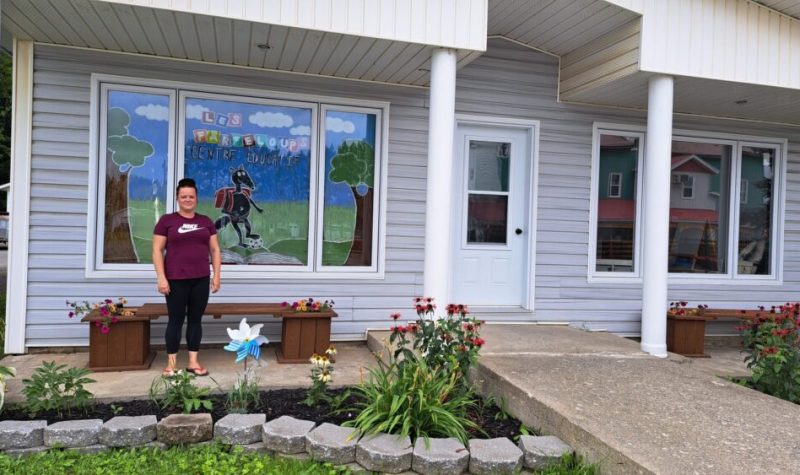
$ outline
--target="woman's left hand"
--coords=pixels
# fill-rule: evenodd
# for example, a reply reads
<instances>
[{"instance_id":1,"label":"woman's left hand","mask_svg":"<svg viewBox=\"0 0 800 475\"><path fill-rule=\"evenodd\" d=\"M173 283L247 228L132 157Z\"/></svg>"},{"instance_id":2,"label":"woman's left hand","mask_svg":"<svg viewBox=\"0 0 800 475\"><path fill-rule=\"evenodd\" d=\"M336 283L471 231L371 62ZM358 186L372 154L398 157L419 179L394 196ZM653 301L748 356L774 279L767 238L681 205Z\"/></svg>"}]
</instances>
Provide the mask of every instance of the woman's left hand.
<instances>
[{"instance_id":1,"label":"woman's left hand","mask_svg":"<svg viewBox=\"0 0 800 475\"><path fill-rule=\"evenodd\" d=\"M211 292L214 293L218 292L218 289L219 291L221 285L219 276L215 275L212 279L210 284Z\"/></svg>"}]
</instances>

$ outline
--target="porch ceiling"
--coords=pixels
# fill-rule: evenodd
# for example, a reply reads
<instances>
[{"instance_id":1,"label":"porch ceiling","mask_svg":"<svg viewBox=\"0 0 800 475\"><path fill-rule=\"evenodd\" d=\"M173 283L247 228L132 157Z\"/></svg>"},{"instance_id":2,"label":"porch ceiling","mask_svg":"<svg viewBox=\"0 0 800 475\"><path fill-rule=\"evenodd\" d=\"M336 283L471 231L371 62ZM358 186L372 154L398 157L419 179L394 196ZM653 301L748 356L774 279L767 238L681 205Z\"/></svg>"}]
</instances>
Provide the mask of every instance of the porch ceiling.
<instances>
[{"instance_id":1,"label":"porch ceiling","mask_svg":"<svg viewBox=\"0 0 800 475\"><path fill-rule=\"evenodd\" d=\"M562 56L632 21L641 15L602 0L540 0L536 1L520 0L489 0L488 29L489 36L501 36L558 56Z\"/></svg>"},{"instance_id":2,"label":"porch ceiling","mask_svg":"<svg viewBox=\"0 0 800 475\"><path fill-rule=\"evenodd\" d=\"M786 15L791 16L800 20L800 0L754 0L754 1Z\"/></svg>"},{"instance_id":3,"label":"porch ceiling","mask_svg":"<svg viewBox=\"0 0 800 475\"><path fill-rule=\"evenodd\" d=\"M800 125L800 91L790 89L698 78L675 76L674 95L674 112L679 113ZM645 110L647 106L649 73L639 72L610 83L581 92L572 97L570 102L575 102L633 108Z\"/></svg>"},{"instance_id":4,"label":"porch ceiling","mask_svg":"<svg viewBox=\"0 0 800 475\"><path fill-rule=\"evenodd\" d=\"M94 0L3 0L2 7L3 46L9 48L10 33L19 38L45 43L201 61L380 82L424 86L428 84L431 52L436 46L303 29L139 6L133 6ZM459 67L481 54L473 51L459 51ZM269 45L259 49L259 44Z\"/></svg>"}]
</instances>

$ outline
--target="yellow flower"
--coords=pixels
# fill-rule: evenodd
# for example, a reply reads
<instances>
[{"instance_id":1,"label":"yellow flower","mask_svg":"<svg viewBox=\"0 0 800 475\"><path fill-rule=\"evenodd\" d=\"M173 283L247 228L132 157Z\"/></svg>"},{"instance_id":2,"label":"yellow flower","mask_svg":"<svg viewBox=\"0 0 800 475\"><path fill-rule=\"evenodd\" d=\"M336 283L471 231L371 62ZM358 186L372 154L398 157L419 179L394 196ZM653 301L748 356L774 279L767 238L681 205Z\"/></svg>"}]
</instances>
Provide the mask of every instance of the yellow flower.
<instances>
[{"instance_id":1,"label":"yellow flower","mask_svg":"<svg viewBox=\"0 0 800 475\"><path fill-rule=\"evenodd\" d=\"M321 357L321 356L315 353L310 357L309 361L313 364L315 365L319 365Z\"/></svg>"},{"instance_id":2,"label":"yellow flower","mask_svg":"<svg viewBox=\"0 0 800 475\"><path fill-rule=\"evenodd\" d=\"M327 355L332 356L337 354L337 352L336 348L332 345L331 344L325 352Z\"/></svg>"},{"instance_id":3,"label":"yellow flower","mask_svg":"<svg viewBox=\"0 0 800 475\"><path fill-rule=\"evenodd\" d=\"M319 381L326 383L330 382L332 380L332 376L330 372L325 370L323 370L318 376Z\"/></svg>"},{"instance_id":4,"label":"yellow flower","mask_svg":"<svg viewBox=\"0 0 800 475\"><path fill-rule=\"evenodd\" d=\"M323 367L321 368L326 368L331 365L328 356L319 356L319 361L318 366Z\"/></svg>"}]
</instances>

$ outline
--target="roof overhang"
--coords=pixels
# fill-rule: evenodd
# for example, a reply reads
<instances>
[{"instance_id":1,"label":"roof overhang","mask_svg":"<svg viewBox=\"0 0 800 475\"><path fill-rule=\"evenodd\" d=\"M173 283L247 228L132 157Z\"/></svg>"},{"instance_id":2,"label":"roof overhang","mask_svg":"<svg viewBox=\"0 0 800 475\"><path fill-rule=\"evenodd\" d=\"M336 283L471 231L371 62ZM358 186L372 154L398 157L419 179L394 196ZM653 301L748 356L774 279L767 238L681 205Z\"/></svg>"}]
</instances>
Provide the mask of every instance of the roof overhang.
<instances>
[{"instance_id":1,"label":"roof overhang","mask_svg":"<svg viewBox=\"0 0 800 475\"><path fill-rule=\"evenodd\" d=\"M10 51L12 37L35 42L241 66L397 84L424 86L429 83L431 54L435 48L448 47L450 43L416 41L417 37L425 39L426 35L397 34L392 38L377 32L373 35L341 33L337 31L243 19L228 12L220 15L146 6L124 1L84 0L4 0L2 4L2 45ZM470 0L475 7L467 20L485 25L485 0ZM456 48L459 68L480 55L481 50ZM453 18L438 18L441 23L457 21ZM485 46L485 33L481 42L464 41ZM341 17L343 12L330 12Z\"/></svg>"}]
</instances>

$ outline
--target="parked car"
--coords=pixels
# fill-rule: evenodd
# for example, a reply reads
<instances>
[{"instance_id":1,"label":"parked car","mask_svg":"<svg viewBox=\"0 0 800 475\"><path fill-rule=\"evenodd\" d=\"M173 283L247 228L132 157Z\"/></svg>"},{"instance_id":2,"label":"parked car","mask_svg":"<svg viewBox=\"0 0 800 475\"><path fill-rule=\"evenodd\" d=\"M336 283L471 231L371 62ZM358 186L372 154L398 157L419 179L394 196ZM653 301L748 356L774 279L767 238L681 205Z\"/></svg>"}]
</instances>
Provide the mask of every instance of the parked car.
<instances>
[{"instance_id":1,"label":"parked car","mask_svg":"<svg viewBox=\"0 0 800 475\"><path fill-rule=\"evenodd\" d=\"M8 215L0 215L0 246L4 247L8 247L8 231L9 219Z\"/></svg>"}]
</instances>

